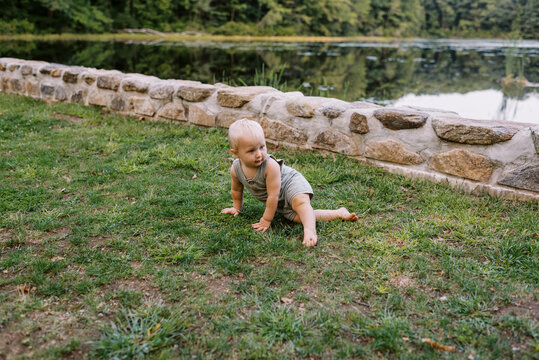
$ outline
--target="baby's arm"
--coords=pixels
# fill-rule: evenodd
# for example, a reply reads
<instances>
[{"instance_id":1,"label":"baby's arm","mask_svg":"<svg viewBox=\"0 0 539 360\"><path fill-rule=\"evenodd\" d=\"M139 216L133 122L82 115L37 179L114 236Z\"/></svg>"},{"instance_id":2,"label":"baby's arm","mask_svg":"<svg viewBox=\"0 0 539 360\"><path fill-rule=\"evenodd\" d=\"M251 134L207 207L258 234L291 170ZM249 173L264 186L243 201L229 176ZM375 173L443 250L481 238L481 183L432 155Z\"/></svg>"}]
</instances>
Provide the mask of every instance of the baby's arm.
<instances>
[{"instance_id":1,"label":"baby's arm","mask_svg":"<svg viewBox=\"0 0 539 360\"><path fill-rule=\"evenodd\" d=\"M221 213L231 214L235 216L238 216L242 208L243 196L243 186L238 179L232 165L230 171L231 179L232 177L231 193L233 201L233 208L226 208L221 211Z\"/></svg>"},{"instance_id":2,"label":"baby's arm","mask_svg":"<svg viewBox=\"0 0 539 360\"><path fill-rule=\"evenodd\" d=\"M274 217L277 208L281 184L281 176L279 164L273 159L269 157L266 168L266 185L268 196L266 202L266 207L263 215L259 222L252 225L254 229L263 233L269 228Z\"/></svg>"}]
</instances>

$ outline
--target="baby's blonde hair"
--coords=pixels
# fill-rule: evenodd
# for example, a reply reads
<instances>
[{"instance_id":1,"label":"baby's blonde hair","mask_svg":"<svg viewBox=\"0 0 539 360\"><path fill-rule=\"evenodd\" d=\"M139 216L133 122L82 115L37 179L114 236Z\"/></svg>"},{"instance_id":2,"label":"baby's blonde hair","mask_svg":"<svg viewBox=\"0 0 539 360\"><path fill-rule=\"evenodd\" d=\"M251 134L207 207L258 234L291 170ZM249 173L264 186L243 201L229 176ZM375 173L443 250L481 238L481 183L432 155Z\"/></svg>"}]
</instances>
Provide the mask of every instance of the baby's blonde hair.
<instances>
[{"instance_id":1,"label":"baby's blonde hair","mask_svg":"<svg viewBox=\"0 0 539 360\"><path fill-rule=\"evenodd\" d=\"M264 139L264 132L262 128L258 122L252 120L246 119L241 119L234 122L230 127L228 132L228 136L231 149L237 150L238 146L239 139L243 136L247 135L250 136L262 136Z\"/></svg>"}]
</instances>

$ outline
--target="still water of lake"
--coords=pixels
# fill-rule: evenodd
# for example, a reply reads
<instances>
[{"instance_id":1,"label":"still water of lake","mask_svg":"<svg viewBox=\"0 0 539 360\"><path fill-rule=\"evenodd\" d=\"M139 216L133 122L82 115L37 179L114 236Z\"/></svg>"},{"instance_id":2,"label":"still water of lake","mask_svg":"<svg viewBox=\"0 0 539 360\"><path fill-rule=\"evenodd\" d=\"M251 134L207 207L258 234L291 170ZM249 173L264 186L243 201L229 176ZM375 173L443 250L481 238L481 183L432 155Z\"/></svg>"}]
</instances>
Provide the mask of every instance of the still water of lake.
<instances>
[{"instance_id":1,"label":"still water of lake","mask_svg":"<svg viewBox=\"0 0 539 360\"><path fill-rule=\"evenodd\" d=\"M280 87L289 91L301 90L304 94L335 97L349 101L363 100L386 105L408 105L454 111L465 117L539 123L539 96L536 85L539 81L539 41L481 40L460 40L438 39L379 43L375 42L305 43L208 42L196 41L139 43L129 42L41 41L0 41L0 57L13 57L146 74L164 78L196 80L206 83L225 82L235 85L254 85L255 73L264 71L267 78L271 72L277 77L281 74ZM522 75L528 80L527 87L502 86L501 81L507 74Z\"/></svg>"}]
</instances>

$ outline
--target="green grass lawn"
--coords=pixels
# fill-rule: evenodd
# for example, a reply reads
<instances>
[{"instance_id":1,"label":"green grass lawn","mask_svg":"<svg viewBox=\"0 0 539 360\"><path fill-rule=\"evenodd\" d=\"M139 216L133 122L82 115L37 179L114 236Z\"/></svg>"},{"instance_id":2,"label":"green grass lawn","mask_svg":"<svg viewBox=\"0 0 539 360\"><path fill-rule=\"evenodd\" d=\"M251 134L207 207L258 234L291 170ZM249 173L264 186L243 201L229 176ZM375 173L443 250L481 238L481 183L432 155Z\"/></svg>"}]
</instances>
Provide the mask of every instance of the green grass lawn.
<instances>
[{"instance_id":1,"label":"green grass lawn","mask_svg":"<svg viewBox=\"0 0 539 360\"><path fill-rule=\"evenodd\" d=\"M237 218L219 213L222 208L231 206L229 171L230 161L225 129L203 129L191 125L143 122L72 104L47 105L41 101L0 93L0 358L57 358L61 357L120 358L450 358L467 359L536 358L539 350L539 262L538 258L539 202L518 202L470 196L443 186L393 175L342 156L275 148L270 151L304 174L315 189L314 208L348 207L361 217L357 224L338 221L318 224L319 244L313 248L302 247L302 228L277 216L267 234L260 235L249 227L262 215L265 206L247 195L243 213ZM456 350L450 353L422 341L425 337Z\"/></svg>"}]
</instances>

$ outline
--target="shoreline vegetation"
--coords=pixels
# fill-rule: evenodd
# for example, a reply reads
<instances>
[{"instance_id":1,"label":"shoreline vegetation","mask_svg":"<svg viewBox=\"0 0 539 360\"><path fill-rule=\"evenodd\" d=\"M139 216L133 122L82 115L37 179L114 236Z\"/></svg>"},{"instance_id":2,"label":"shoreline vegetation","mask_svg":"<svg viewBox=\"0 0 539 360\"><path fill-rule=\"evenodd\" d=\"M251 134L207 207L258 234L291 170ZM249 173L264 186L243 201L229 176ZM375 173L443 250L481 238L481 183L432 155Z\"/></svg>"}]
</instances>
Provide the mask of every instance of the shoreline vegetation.
<instances>
[{"instance_id":1,"label":"shoreline vegetation","mask_svg":"<svg viewBox=\"0 0 539 360\"><path fill-rule=\"evenodd\" d=\"M174 33L137 33L118 32L114 33L92 34L63 33L59 34L0 34L0 41L121 41L151 42L164 41L178 42L187 41L216 42L271 42L306 43L371 42L379 43L400 42L410 42L420 40L451 39L468 40L479 39L516 41L531 40L529 39L521 39L517 40L504 37L494 37L490 38L478 37L402 37L376 36L271 36L237 35L192 34Z\"/></svg>"},{"instance_id":2,"label":"shoreline vegetation","mask_svg":"<svg viewBox=\"0 0 539 360\"><path fill-rule=\"evenodd\" d=\"M209 34L191 35L185 35L177 33L144 34L142 33L121 33L89 34L62 33L64 34L30 34L0 35L0 41L103 41L205 41L228 42L321 42L381 42L404 41L412 41L420 39L419 37L406 37L402 38L398 37L370 36L262 36L240 35L213 35Z\"/></svg>"},{"instance_id":3,"label":"shoreline vegetation","mask_svg":"<svg viewBox=\"0 0 539 360\"><path fill-rule=\"evenodd\" d=\"M221 2L206 0L189 0L178 2L159 0L121 0L115 1L55 0L25 0L23 6L17 0L5 0L0 15L0 34L14 34L109 33L124 29L154 29L159 32L174 33L202 33L218 35L294 36L367 36L414 37L500 37L537 39L539 11L535 0L458 0L401 0L397 1L383 0L378 1L366 0L260 0L243 2L236 0Z\"/></svg>"}]
</instances>

